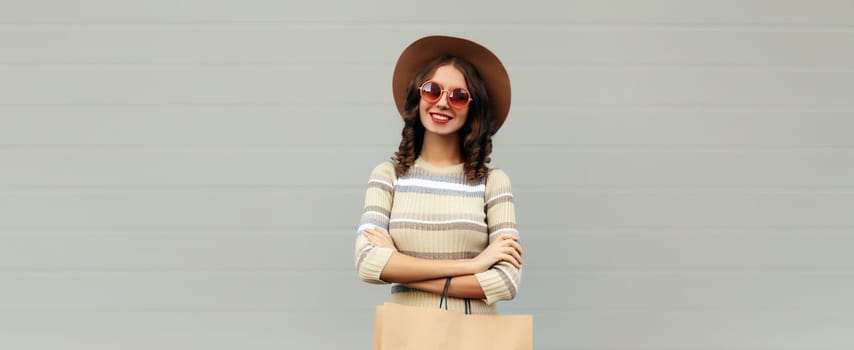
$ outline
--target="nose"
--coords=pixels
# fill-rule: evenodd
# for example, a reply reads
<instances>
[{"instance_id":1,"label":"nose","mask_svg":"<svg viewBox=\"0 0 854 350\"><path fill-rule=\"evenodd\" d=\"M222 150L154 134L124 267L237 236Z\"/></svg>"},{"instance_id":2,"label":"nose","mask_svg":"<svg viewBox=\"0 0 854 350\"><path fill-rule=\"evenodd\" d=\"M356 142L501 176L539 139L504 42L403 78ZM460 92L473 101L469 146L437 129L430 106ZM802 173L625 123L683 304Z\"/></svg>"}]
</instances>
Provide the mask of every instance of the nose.
<instances>
[{"instance_id":1,"label":"nose","mask_svg":"<svg viewBox=\"0 0 854 350\"><path fill-rule=\"evenodd\" d=\"M447 109L449 108L448 101L449 92L445 91L442 91L438 101L436 102L436 106L442 109Z\"/></svg>"}]
</instances>

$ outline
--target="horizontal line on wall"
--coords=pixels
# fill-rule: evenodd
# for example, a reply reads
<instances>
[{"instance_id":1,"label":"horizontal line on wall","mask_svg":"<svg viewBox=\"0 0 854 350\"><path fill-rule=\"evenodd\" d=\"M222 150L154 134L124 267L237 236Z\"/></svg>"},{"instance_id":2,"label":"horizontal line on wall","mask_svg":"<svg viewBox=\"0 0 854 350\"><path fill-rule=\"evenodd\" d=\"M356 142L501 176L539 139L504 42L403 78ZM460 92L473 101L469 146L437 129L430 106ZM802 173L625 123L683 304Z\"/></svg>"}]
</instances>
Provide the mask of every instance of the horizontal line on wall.
<instances>
[{"instance_id":1,"label":"horizontal line on wall","mask_svg":"<svg viewBox=\"0 0 854 350\"><path fill-rule=\"evenodd\" d=\"M784 112L795 111L816 111L849 112L854 110L854 103L812 104L702 104L698 103L644 104L630 104L551 102L547 104L537 103L535 107L530 104L518 103L514 110L521 106L525 108L557 109L572 108L599 108L627 110L633 108L640 108L648 110L658 109L702 111L780 111ZM298 103L217 103L180 102L178 103L41 103L37 104L29 103L0 103L0 110L7 109L47 109L80 108L184 108L190 107L197 108L235 108L239 107L250 108L328 108L330 104ZM341 107L368 108L382 108L390 110L388 117L394 116L389 103L375 103L352 103L337 105Z\"/></svg>"},{"instance_id":2,"label":"horizontal line on wall","mask_svg":"<svg viewBox=\"0 0 854 350\"><path fill-rule=\"evenodd\" d=\"M385 62L346 62L334 63L261 61L249 62L232 61L228 62L217 61L213 62L31 62L4 62L0 59L0 69L7 68L89 68L106 69L136 67L169 67L192 68L254 68L252 67L297 69L312 68L328 68L332 67L349 68L362 68L366 67L387 68L395 63L391 61ZM717 69L782 71L789 70L799 71L806 67L810 71L825 71L854 70L854 64L821 64L729 63L657 63L653 62L641 63L602 63L592 62L584 63L570 62L555 62L512 62L512 68L518 68L539 70L539 68L560 69L589 68L629 68L680 69L703 70L709 68Z\"/></svg>"},{"instance_id":3,"label":"horizontal line on wall","mask_svg":"<svg viewBox=\"0 0 854 350\"><path fill-rule=\"evenodd\" d=\"M713 193L791 194L819 194L850 195L854 194L854 184L847 186L696 186L624 186L602 185L514 185L514 192L537 193L543 192L613 194L644 193L658 194ZM217 191L262 191L267 193L271 191L290 192L336 192L349 193L365 191L366 186L338 186L332 185L322 186L278 185L132 185L108 186L83 186L49 185L29 186L10 185L12 186L0 186L0 196L12 193L50 192L54 194L58 191L83 193L88 192L136 192L157 191L180 192L203 192L207 194Z\"/></svg>"},{"instance_id":4,"label":"horizontal line on wall","mask_svg":"<svg viewBox=\"0 0 854 350\"><path fill-rule=\"evenodd\" d=\"M775 273L781 274L794 273L821 274L840 274L849 275L854 274L854 264L849 266L821 267L789 266L762 267L748 266L708 267L585 267L581 268L563 267L539 267L526 269L526 272L544 272L559 273L563 272L571 274L606 273L616 274L625 273L685 273L687 272L699 274L753 274L760 273L764 274Z\"/></svg>"},{"instance_id":5,"label":"horizontal line on wall","mask_svg":"<svg viewBox=\"0 0 854 350\"><path fill-rule=\"evenodd\" d=\"M33 152L49 152L53 153L76 152L185 152L212 153L224 152L297 153L315 154L330 153L378 153L387 152L391 156L395 149L387 144L337 145L333 146L310 144L275 145L259 144L255 145L241 144L226 145L222 144L190 144L186 145L166 144L103 144L91 145L69 144L0 144L0 152L14 153ZM493 152L493 157L500 154L533 152L540 153L614 153L657 153L661 152L674 153L726 153L733 152L737 153L752 152L758 153L803 151L814 152L854 152L854 145L827 146L779 145L699 145L681 144L659 145L612 144L606 145L533 144L500 144L500 150Z\"/></svg>"},{"instance_id":6,"label":"horizontal line on wall","mask_svg":"<svg viewBox=\"0 0 854 350\"><path fill-rule=\"evenodd\" d=\"M237 144L233 145L221 144L189 144L185 145L173 144L103 144L91 145L69 144L54 144L50 145L36 144L0 144L0 152L197 152L201 153L208 152L272 152L295 153L363 153L386 152L392 153L396 150L384 144L371 145L367 144L331 146L326 145L306 144L275 145L269 144Z\"/></svg>"},{"instance_id":7,"label":"horizontal line on wall","mask_svg":"<svg viewBox=\"0 0 854 350\"><path fill-rule=\"evenodd\" d=\"M357 308L342 310L338 309L334 310L323 309L313 305L297 308L277 308L273 307L255 308L225 309L210 309L188 308L184 309L162 308L142 308L120 309L94 309L91 307L77 309L71 308L34 309L24 308L0 308L0 313L56 313L63 314L67 313L76 314L122 314L126 313L137 314L161 313L178 314L189 313L193 314L200 313L239 313L262 314L300 313L301 312L312 314L348 314L355 313L363 316L368 311L373 312L375 305L369 305L363 308Z\"/></svg>"},{"instance_id":8,"label":"horizontal line on wall","mask_svg":"<svg viewBox=\"0 0 854 350\"><path fill-rule=\"evenodd\" d=\"M84 62L59 63L55 62L34 63L30 62L0 62L0 69L9 71L22 69L63 70L83 69L90 70L112 70L134 68L170 68L193 69L286 69L301 69L324 68L340 69L373 67L379 70L391 67L395 62L351 62L329 63L287 62ZM567 63L559 62L513 62L511 65L514 70L538 71L547 70L592 70L627 71L636 70L707 71L737 71L806 72L847 72L854 71L854 64L755 64L751 63L739 64L704 63L689 64L681 63Z\"/></svg>"},{"instance_id":9,"label":"horizontal line on wall","mask_svg":"<svg viewBox=\"0 0 854 350\"><path fill-rule=\"evenodd\" d=\"M28 235L42 234L53 236L70 236L78 234L89 235L94 233L121 236L125 234L131 234L182 236L194 235L202 237L214 234L223 234L241 236L250 234L274 237L298 237L302 236L331 238L340 237L342 232L354 234L350 237L355 239L355 232L358 222L354 221L353 226L283 226L247 227L176 227L130 226L82 227L78 226L24 227L0 226L0 235L16 236L24 233ZM813 234L820 233L831 235L854 236L854 226L822 227L794 226L765 226L761 227L743 226L622 226L615 225L605 226L562 225L556 226L530 225L524 224L524 230L547 230L547 232L538 232L537 236L564 236L585 237L593 235L636 235L640 236L655 235L672 235L677 234L681 236L696 235L742 235L747 230L753 235L768 235L772 236Z\"/></svg>"},{"instance_id":10,"label":"horizontal line on wall","mask_svg":"<svg viewBox=\"0 0 854 350\"><path fill-rule=\"evenodd\" d=\"M590 267L579 268L560 266L562 267L541 267L527 268L523 266L525 273L538 273L542 272L555 273L578 274L606 273L611 274L634 273L693 273L700 274L766 274L773 273L782 274L795 273L818 274L836 274L849 275L854 274L854 266L822 267L764 267L760 268L748 266L742 267L684 267L680 268L666 267ZM31 272L38 273L42 272L81 273L110 273L139 272L184 272L189 273L198 272L231 274L236 273L268 273L273 274L297 272L329 272L355 275L355 269L320 269L298 268L264 268L242 267L200 268L85 268L8 268L0 267L0 279L2 279L2 274L8 272Z\"/></svg>"},{"instance_id":11,"label":"horizontal line on wall","mask_svg":"<svg viewBox=\"0 0 854 350\"><path fill-rule=\"evenodd\" d=\"M358 225L358 213L350 226L330 226L314 225L310 226L294 225L236 226L184 226L176 225L172 226L142 225L127 226L111 225L35 225L31 226L11 225L0 225L0 232L35 231L141 231L145 232L158 231L220 232L225 231L233 232L248 231L337 231L336 234L344 233L355 239ZM547 231L570 230L599 231L629 230L646 231L666 230L670 231L679 230L728 230L780 232L790 233L794 231L830 231L848 233L854 233L854 225L700 225L574 225L570 224L560 225L551 225L523 224L523 231Z\"/></svg>"},{"instance_id":12,"label":"horizontal line on wall","mask_svg":"<svg viewBox=\"0 0 854 350\"><path fill-rule=\"evenodd\" d=\"M561 313L565 310L593 312L641 312L645 313L654 312L686 312L690 313L705 312L723 313L750 314L757 312L770 313L780 312L792 316L791 311L796 311L820 314L842 314L846 315L854 313L854 306L827 305L823 306L808 305L800 306L794 305L782 307L780 306L723 306L717 305L702 307L704 306L689 306L677 307L666 305L660 306L563 306L556 310L546 306L539 306L525 307L524 311L519 311L527 313L534 312L538 314L544 312L550 312ZM626 348L622 349L609 347L601 350L627 350L636 348ZM707 348L691 348L677 347L679 348L670 348L674 350L695 349L709 349ZM665 350L669 348L654 347L658 350ZM748 348L759 350L763 348ZM830 350L823 347L822 350ZM503 308L509 308L507 305Z\"/></svg>"},{"instance_id":13,"label":"horizontal line on wall","mask_svg":"<svg viewBox=\"0 0 854 350\"><path fill-rule=\"evenodd\" d=\"M563 307L557 308L545 306L538 307L534 306L519 309L521 305L511 307L506 304L502 307L502 314L527 314L534 313L534 317L540 317L546 314L568 314L580 311L592 313L600 312L607 313L686 313L693 314L697 313L734 314L749 316L757 312L768 313L780 313L782 317L792 317L792 311L797 311L811 315L849 315L854 314L854 308L847 309L838 305L818 307L813 305L807 306L790 306L784 307L764 306L733 306L729 307L716 305L707 307L637 306L603 306ZM226 313L231 314L291 314L295 313L318 314L328 314L332 317L338 314L357 314L363 316L367 314L373 315L376 306L365 301L360 308L354 302L352 308L331 310L319 308L316 304L310 303L308 305L291 307L225 308L218 309L202 308L138 308L116 309L95 309L91 307L71 308L0 308L0 313L12 314L17 313L66 314L161 314L165 313L170 314ZM821 350L834 350L843 348L830 348L822 347ZM614 350L618 348L607 348L607 350ZM512 308L511 312L503 312ZM663 349L658 346L654 349ZM685 349L681 347L672 349Z\"/></svg>"},{"instance_id":14,"label":"horizontal line on wall","mask_svg":"<svg viewBox=\"0 0 854 350\"><path fill-rule=\"evenodd\" d=\"M514 110L521 108L527 111L552 111L556 109L579 111L644 111L648 112L665 111L724 112L782 112L786 113L801 112L815 112L854 113L854 103L850 106L820 105L736 105L680 104L594 104L582 103L559 105L540 104L536 105L526 105L520 102ZM377 109L385 109L392 108L389 103L346 103L342 102L331 106L327 104L320 105L310 104L275 103L178 103L156 104L51 104L0 104L0 111L7 110L65 110L74 109L78 110L117 109L163 109L176 108L201 109L222 108L238 110L245 108L280 110L290 110L296 108L312 109L319 107L331 108L344 110L352 108ZM585 118L584 116L569 115L561 117L569 119ZM253 118L253 115L240 115L239 118ZM690 114L681 118L690 118Z\"/></svg>"},{"instance_id":15,"label":"horizontal line on wall","mask_svg":"<svg viewBox=\"0 0 854 350\"><path fill-rule=\"evenodd\" d=\"M589 30L635 30L644 31L676 30L749 31L798 32L854 32L854 23L839 24L797 23L768 23L674 22L658 21L636 22L621 21L599 22L564 21L547 21L540 19L528 21L519 20L513 21L490 21L467 18L464 23L459 20L430 19L421 21L415 20L390 20L386 19L356 20L339 19L335 20L298 20L294 19L261 21L219 20L153 21L126 20L120 21L12 21L8 20L0 21L0 27L37 28L65 30L78 28L91 29L196 29L247 28L254 29L277 28L311 28L326 29L379 28L398 30L434 30L437 25L452 25L459 30L470 29L491 29L499 31L574 29Z\"/></svg>"},{"instance_id":16,"label":"horizontal line on wall","mask_svg":"<svg viewBox=\"0 0 854 350\"><path fill-rule=\"evenodd\" d=\"M536 108L616 108L620 109L641 108L678 109L705 110L709 109L722 110L748 110L765 109L771 111L811 111L815 110L846 111L854 110L854 103L814 104L717 104L683 103L629 104L593 103L576 103L563 102L549 104L537 103ZM31 108L41 109L46 108L54 109L61 108L152 108L177 107L195 107L199 108L212 107L226 108L231 107L247 107L251 108L262 107L274 108L295 107L304 108L329 107L330 104L289 102L277 103L229 103L211 102L207 103L191 102L179 102L175 103L41 103L37 104L29 103L0 103L0 109ZM344 107L363 107L386 108L391 106L387 103L374 103L350 103L338 105ZM533 107L523 103L522 106Z\"/></svg>"}]
</instances>

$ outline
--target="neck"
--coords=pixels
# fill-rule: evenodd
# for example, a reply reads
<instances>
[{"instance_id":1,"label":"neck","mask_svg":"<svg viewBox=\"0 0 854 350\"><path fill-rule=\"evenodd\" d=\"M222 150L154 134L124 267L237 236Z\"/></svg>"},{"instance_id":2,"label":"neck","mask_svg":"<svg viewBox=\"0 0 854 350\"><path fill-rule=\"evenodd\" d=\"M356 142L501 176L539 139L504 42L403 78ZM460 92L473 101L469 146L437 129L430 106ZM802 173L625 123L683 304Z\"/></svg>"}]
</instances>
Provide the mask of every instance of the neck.
<instances>
[{"instance_id":1,"label":"neck","mask_svg":"<svg viewBox=\"0 0 854 350\"><path fill-rule=\"evenodd\" d=\"M424 161L439 166L448 166L462 163L459 141L459 137L457 133L450 135L440 135L429 132L425 132L422 146L420 156Z\"/></svg>"}]
</instances>

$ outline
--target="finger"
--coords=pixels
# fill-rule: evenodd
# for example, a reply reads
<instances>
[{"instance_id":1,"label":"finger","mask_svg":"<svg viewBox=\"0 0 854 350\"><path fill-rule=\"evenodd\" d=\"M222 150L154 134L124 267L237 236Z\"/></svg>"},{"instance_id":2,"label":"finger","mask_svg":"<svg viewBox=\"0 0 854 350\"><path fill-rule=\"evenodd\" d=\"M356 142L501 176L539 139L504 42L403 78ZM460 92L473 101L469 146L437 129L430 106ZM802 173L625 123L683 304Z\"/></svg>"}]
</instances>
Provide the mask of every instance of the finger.
<instances>
[{"instance_id":1,"label":"finger","mask_svg":"<svg viewBox=\"0 0 854 350\"><path fill-rule=\"evenodd\" d=\"M522 249L521 245L514 241L514 242L510 245L518 251L520 255L523 254L524 254L524 250Z\"/></svg>"},{"instance_id":2,"label":"finger","mask_svg":"<svg viewBox=\"0 0 854 350\"><path fill-rule=\"evenodd\" d=\"M504 254L504 260L510 263L515 267L518 269L522 268L520 262L516 260L516 258L511 255L507 254Z\"/></svg>"},{"instance_id":3,"label":"finger","mask_svg":"<svg viewBox=\"0 0 854 350\"><path fill-rule=\"evenodd\" d=\"M501 246L506 247L512 247L516 249L521 249L521 245L518 242L518 241L510 239L508 239L500 242Z\"/></svg>"},{"instance_id":4,"label":"finger","mask_svg":"<svg viewBox=\"0 0 854 350\"><path fill-rule=\"evenodd\" d=\"M515 250L511 253L514 257L519 263L519 265L523 264L523 260L522 259L521 254L517 253L519 252Z\"/></svg>"},{"instance_id":5,"label":"finger","mask_svg":"<svg viewBox=\"0 0 854 350\"><path fill-rule=\"evenodd\" d=\"M509 247L503 252L506 254L508 254L514 257L514 259L515 259L521 263L522 261L521 255L515 248Z\"/></svg>"},{"instance_id":6,"label":"finger","mask_svg":"<svg viewBox=\"0 0 854 350\"><path fill-rule=\"evenodd\" d=\"M387 241L380 236L375 233L367 233L366 236L367 239L371 242L375 244L379 244L384 242Z\"/></svg>"},{"instance_id":7,"label":"finger","mask_svg":"<svg viewBox=\"0 0 854 350\"><path fill-rule=\"evenodd\" d=\"M503 235L502 233L502 238L506 240L518 240L518 238L515 234L511 233L504 233Z\"/></svg>"},{"instance_id":8,"label":"finger","mask_svg":"<svg viewBox=\"0 0 854 350\"><path fill-rule=\"evenodd\" d=\"M517 251L521 254L525 252L524 251L521 246L522 245L518 244L515 240L507 240L502 242L501 246L511 248Z\"/></svg>"}]
</instances>

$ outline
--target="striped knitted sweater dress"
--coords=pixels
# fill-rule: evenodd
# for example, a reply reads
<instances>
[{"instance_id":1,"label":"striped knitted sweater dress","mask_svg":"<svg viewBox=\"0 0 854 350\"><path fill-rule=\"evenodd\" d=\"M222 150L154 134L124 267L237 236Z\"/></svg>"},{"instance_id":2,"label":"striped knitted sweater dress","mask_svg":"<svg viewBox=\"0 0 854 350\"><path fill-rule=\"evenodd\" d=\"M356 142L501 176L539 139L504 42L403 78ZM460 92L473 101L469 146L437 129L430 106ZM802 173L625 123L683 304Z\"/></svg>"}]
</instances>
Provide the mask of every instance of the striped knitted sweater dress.
<instances>
[{"instance_id":1,"label":"striped knitted sweater dress","mask_svg":"<svg viewBox=\"0 0 854 350\"><path fill-rule=\"evenodd\" d=\"M397 179L392 162L381 163L372 171L367 187L364 206L355 246L356 269L361 280L369 283L386 284L379 276L392 254L393 249L373 246L364 235L364 229L373 226L384 228L390 233L399 252L411 256L429 259L468 259L476 257L499 233L517 233L513 198L509 177L500 169L492 169L485 181L471 182L466 179L462 164L446 167L435 166L418 158L407 174ZM486 271L474 275L487 296L480 300L471 300L472 314L498 314L497 301L514 299L522 272L503 260ZM391 287L391 302L414 306L437 308L441 296L394 283ZM464 311L464 299L449 298L449 310Z\"/></svg>"}]
</instances>

